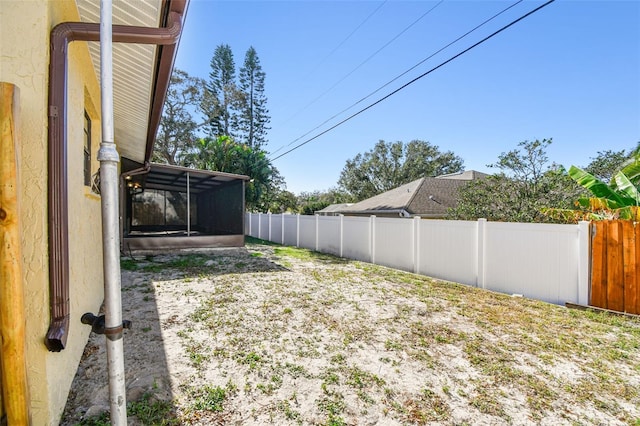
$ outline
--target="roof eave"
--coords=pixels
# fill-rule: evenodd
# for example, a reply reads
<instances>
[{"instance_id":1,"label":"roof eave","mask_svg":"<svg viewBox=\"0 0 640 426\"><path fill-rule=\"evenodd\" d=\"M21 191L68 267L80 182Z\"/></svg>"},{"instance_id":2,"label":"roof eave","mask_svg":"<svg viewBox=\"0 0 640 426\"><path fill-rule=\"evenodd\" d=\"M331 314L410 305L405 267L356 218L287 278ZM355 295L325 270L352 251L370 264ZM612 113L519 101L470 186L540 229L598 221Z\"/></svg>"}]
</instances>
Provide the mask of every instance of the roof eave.
<instances>
[{"instance_id":1,"label":"roof eave","mask_svg":"<svg viewBox=\"0 0 640 426\"><path fill-rule=\"evenodd\" d=\"M159 47L156 61L155 82L151 99L150 115L148 127L144 161L149 162L152 155L156 136L159 126L165 100L169 85L182 32L181 30L177 43ZM173 11L181 16L183 24L189 4L189 0L164 0L163 7L162 26L165 27L170 24L169 16Z\"/></svg>"}]
</instances>

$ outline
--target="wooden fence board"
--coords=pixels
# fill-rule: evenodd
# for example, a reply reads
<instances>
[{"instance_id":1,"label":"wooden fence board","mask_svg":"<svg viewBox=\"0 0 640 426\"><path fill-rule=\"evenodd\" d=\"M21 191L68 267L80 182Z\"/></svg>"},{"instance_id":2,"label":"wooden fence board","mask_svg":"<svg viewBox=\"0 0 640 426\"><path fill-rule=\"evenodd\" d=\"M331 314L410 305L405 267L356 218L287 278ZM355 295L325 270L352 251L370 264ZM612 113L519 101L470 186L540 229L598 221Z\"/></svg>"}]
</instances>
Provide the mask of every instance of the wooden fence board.
<instances>
[{"instance_id":1,"label":"wooden fence board","mask_svg":"<svg viewBox=\"0 0 640 426\"><path fill-rule=\"evenodd\" d=\"M637 272L638 260L637 258L640 253L636 253L636 239L635 230L632 222L625 220L622 224L623 231L624 283L624 312L632 312L636 311L637 305L637 283L638 277Z\"/></svg>"},{"instance_id":2,"label":"wooden fence board","mask_svg":"<svg viewBox=\"0 0 640 426\"><path fill-rule=\"evenodd\" d=\"M607 264L606 259L606 234L607 228L604 222L596 222L592 223L593 229L591 261L591 297L590 304L594 306L606 308L607 304L606 291L606 268Z\"/></svg>"},{"instance_id":3,"label":"wooden fence board","mask_svg":"<svg viewBox=\"0 0 640 426\"><path fill-rule=\"evenodd\" d=\"M591 255L591 290L590 305L611 310L636 314L640 314L640 224L629 221L614 220L616 221L603 221L592 223L593 229Z\"/></svg>"},{"instance_id":4,"label":"wooden fence board","mask_svg":"<svg viewBox=\"0 0 640 426\"><path fill-rule=\"evenodd\" d=\"M620 221L610 221L608 224L606 247L607 251L607 308L613 310L620 311L624 311L624 276L623 271L624 269L622 227Z\"/></svg>"}]
</instances>

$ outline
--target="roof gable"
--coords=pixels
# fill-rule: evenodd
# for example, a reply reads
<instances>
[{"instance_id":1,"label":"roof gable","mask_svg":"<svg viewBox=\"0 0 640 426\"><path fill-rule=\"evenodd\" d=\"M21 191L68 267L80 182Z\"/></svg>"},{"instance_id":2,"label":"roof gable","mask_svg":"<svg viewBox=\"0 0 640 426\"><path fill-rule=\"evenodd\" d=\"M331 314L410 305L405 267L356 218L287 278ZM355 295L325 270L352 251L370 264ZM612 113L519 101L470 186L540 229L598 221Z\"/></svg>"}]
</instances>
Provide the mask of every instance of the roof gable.
<instances>
[{"instance_id":1,"label":"roof gable","mask_svg":"<svg viewBox=\"0 0 640 426\"><path fill-rule=\"evenodd\" d=\"M348 208L342 209L341 213L350 214L372 214L395 213L401 214L408 213L412 215L431 217L444 217L449 209L456 206L458 199L458 189L472 180L486 177L488 175L474 170L464 172L438 176L421 178L391 190L354 204Z\"/></svg>"},{"instance_id":2,"label":"roof gable","mask_svg":"<svg viewBox=\"0 0 640 426\"><path fill-rule=\"evenodd\" d=\"M425 178L419 179L391 190L367 199L354 204L347 209L342 211L348 212L357 212L372 211L387 210L394 211L403 209L407 207L416 193Z\"/></svg>"}]
</instances>

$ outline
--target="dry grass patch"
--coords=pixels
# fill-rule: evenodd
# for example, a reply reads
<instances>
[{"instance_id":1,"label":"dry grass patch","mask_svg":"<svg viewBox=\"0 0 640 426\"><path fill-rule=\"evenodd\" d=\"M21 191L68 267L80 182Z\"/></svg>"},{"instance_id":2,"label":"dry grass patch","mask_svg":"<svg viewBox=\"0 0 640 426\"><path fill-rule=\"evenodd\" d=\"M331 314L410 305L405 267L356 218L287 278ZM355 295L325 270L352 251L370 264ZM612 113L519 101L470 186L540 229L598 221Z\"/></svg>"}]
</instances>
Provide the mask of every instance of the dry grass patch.
<instances>
[{"instance_id":1,"label":"dry grass patch","mask_svg":"<svg viewBox=\"0 0 640 426\"><path fill-rule=\"evenodd\" d=\"M348 261L306 250L250 242L245 249L183 255L171 255L128 261L123 283L130 293L150 291L158 312L168 371L164 379L170 388L176 423L183 424L274 424L283 425L438 424L640 424L640 322L634 319L574 310L521 298L515 298L360 262ZM139 304L130 308L132 313L141 308Z\"/></svg>"}]
</instances>

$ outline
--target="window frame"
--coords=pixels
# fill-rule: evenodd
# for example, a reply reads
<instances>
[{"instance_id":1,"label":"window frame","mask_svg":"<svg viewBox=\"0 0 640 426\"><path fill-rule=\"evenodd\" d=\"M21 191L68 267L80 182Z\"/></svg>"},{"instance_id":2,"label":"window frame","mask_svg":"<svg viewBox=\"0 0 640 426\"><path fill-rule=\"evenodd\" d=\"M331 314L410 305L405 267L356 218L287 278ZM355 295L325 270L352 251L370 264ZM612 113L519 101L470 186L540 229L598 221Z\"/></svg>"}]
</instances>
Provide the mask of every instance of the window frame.
<instances>
[{"instance_id":1,"label":"window frame","mask_svg":"<svg viewBox=\"0 0 640 426\"><path fill-rule=\"evenodd\" d=\"M84 186L91 187L91 146L92 142L91 138L92 124L91 118L85 108L84 112L83 133L84 131L83 149L83 167L84 179L83 177Z\"/></svg>"}]
</instances>

